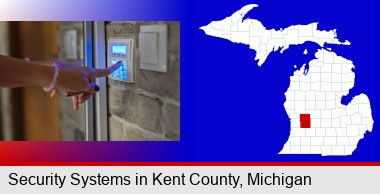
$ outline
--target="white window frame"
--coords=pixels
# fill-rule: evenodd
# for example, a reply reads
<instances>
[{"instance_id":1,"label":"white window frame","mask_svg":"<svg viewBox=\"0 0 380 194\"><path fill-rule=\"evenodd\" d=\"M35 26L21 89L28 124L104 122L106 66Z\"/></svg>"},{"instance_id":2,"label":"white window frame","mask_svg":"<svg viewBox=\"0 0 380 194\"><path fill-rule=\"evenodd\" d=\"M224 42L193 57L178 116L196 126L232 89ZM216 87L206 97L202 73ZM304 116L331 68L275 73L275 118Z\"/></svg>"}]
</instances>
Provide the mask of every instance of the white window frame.
<instances>
[{"instance_id":1,"label":"white window frame","mask_svg":"<svg viewBox=\"0 0 380 194\"><path fill-rule=\"evenodd\" d=\"M85 131L85 141L109 141L108 125L107 104L107 77L102 78L98 78L95 80L96 84L100 87L100 90L93 95L85 104L85 124L86 122ZM105 21L98 21L94 22L84 21L84 38L85 66L95 68L106 68L106 54L107 50L106 48Z\"/></svg>"}]
</instances>

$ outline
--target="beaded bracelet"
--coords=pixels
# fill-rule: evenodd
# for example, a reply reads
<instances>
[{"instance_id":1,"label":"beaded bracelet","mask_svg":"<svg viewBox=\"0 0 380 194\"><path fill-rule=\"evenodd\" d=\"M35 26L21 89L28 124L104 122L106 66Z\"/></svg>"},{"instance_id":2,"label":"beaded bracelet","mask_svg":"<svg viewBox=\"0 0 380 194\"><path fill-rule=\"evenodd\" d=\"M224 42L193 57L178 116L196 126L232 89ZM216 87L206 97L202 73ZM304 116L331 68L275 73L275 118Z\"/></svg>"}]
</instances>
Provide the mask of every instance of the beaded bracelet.
<instances>
[{"instance_id":1,"label":"beaded bracelet","mask_svg":"<svg viewBox=\"0 0 380 194\"><path fill-rule=\"evenodd\" d=\"M46 92L50 92L55 88L59 74L59 69L60 69L58 65L54 63L50 66L54 67L54 76L52 81L50 85L48 86L43 87L43 90ZM28 58L24 58L25 61L30 62L30 59Z\"/></svg>"},{"instance_id":2,"label":"beaded bracelet","mask_svg":"<svg viewBox=\"0 0 380 194\"><path fill-rule=\"evenodd\" d=\"M59 69L60 71L59 65L58 65L54 63L50 66L54 67L54 76L52 81L50 85L48 86L43 87L43 90L46 92L51 92L56 86L57 81L59 74Z\"/></svg>"}]
</instances>

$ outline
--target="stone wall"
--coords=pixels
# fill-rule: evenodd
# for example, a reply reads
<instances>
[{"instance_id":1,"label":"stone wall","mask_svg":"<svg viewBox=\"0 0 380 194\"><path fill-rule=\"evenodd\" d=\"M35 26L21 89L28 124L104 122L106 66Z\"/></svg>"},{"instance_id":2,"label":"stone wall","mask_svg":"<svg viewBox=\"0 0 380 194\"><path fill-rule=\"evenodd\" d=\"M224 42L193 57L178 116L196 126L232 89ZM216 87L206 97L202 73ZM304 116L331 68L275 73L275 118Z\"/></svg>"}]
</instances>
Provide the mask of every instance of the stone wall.
<instances>
[{"instance_id":1,"label":"stone wall","mask_svg":"<svg viewBox=\"0 0 380 194\"><path fill-rule=\"evenodd\" d=\"M106 22L106 34L107 38L114 37L120 38L124 37L133 38L136 44L134 50L135 84L129 84L122 82L108 79L108 118L109 134L110 140L118 140L122 141L137 140L179 140L180 136L180 26L179 22ZM164 23L168 25L168 73L162 73L144 70L140 70L139 65L138 40L139 28L142 25L157 24L155 23ZM62 131L61 135L63 140L82 140L84 136L84 109L83 104L79 111L72 110L71 99L61 95L61 127ZM59 22L59 39L58 41L60 48L58 59L61 61L69 61L66 56L63 48L64 32L75 28L78 32L78 45L83 37L82 33L83 29L83 22Z\"/></svg>"},{"instance_id":2,"label":"stone wall","mask_svg":"<svg viewBox=\"0 0 380 194\"><path fill-rule=\"evenodd\" d=\"M134 51L135 83L131 84L108 79L108 90L109 124L110 140L180 140L180 22L110 22L106 24L106 34L107 38L120 38L124 37L129 38L133 38L135 42ZM140 69L140 64L138 48L139 44L138 40L139 30L141 25L158 24L167 24L168 28L168 73L163 73Z\"/></svg>"}]
</instances>

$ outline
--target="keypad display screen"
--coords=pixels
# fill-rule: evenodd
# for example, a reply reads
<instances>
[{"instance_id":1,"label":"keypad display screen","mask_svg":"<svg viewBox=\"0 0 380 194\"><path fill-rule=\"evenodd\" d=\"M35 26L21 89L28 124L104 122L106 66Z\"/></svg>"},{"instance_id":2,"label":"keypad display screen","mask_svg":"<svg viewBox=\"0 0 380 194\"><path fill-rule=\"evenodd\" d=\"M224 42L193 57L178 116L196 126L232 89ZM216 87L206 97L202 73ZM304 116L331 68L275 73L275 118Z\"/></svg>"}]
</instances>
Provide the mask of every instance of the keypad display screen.
<instances>
[{"instance_id":1,"label":"keypad display screen","mask_svg":"<svg viewBox=\"0 0 380 194\"><path fill-rule=\"evenodd\" d=\"M127 52L127 46L125 45L112 45L112 53L117 54L125 54L126 56Z\"/></svg>"},{"instance_id":2,"label":"keypad display screen","mask_svg":"<svg viewBox=\"0 0 380 194\"><path fill-rule=\"evenodd\" d=\"M117 79L124 80L126 81L127 79L127 65L126 61L122 61L122 65L116 70L111 74L111 76ZM112 64L115 64L119 61L115 60L112 60Z\"/></svg>"}]
</instances>

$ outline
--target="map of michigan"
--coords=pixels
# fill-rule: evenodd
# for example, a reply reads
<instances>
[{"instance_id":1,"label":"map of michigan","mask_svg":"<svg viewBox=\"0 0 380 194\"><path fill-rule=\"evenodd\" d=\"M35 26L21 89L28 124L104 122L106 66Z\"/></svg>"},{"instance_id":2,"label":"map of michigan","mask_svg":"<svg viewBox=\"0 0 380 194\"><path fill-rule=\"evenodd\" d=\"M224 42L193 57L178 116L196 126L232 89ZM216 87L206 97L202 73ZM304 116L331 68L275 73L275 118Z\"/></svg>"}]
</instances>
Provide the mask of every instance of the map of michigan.
<instances>
[{"instance_id":1,"label":"map of michigan","mask_svg":"<svg viewBox=\"0 0 380 194\"><path fill-rule=\"evenodd\" d=\"M259 6L255 4L250 4L245 6L230 16L220 21L214 21L207 25L200 28L208 35L229 40L235 43L239 43L249 45L251 49L256 50L256 56L255 60L258 60L258 65L261 66L265 61L270 53L278 50L281 48L280 52L282 52L289 48L290 45L297 45L305 43L307 41L314 42L322 47L325 43L334 44L350 45L350 41L340 42L337 38L336 30L324 31L317 30L318 23L313 23L306 25L294 25L287 28L278 30L272 29L268 29L259 21L255 19L247 19L243 20L244 17L249 11Z\"/></svg>"},{"instance_id":2,"label":"map of michigan","mask_svg":"<svg viewBox=\"0 0 380 194\"><path fill-rule=\"evenodd\" d=\"M281 30L267 29L259 20L247 18L243 20L246 14L258 5L250 4L245 6L228 17L219 21L213 21L209 24L200 28L208 35L229 40L234 43L245 44L256 51L256 58L259 66L263 65L268 56L273 52L279 51L282 53L293 45L300 45L306 42L313 42L319 45L320 49L315 54L315 59L311 60L307 65L305 64L290 77L290 85L285 94L286 99L284 105L286 111L291 122L289 137L279 154L319 154L323 156L334 155L351 155L366 132L371 132L373 127L372 111L369 98L363 93L355 97L346 105L341 103L342 97L348 94L350 89L354 87L355 79L354 66L353 62L337 54L330 49L326 50L323 45L330 44L348 46L352 43L347 40L343 42L339 40L335 29L327 31L318 30L318 23L311 23L307 25L293 25ZM304 55L309 52L305 48Z\"/></svg>"},{"instance_id":3,"label":"map of michigan","mask_svg":"<svg viewBox=\"0 0 380 194\"><path fill-rule=\"evenodd\" d=\"M367 131L372 131L373 123L370 104L368 97L364 94L356 95L347 106L341 104L342 97L348 94L350 89L354 86L355 75L351 68L354 68L352 61L336 55L336 53L323 49L319 49L315 55L316 59L310 61L308 71L304 74L306 64L299 70L295 71L291 79L289 87L285 94L286 98L284 105L286 111L291 121L290 137L279 154L320 154L324 156L331 155L351 155L356 148L359 141ZM300 118L306 114L306 119ZM306 122L306 127L302 122Z\"/></svg>"}]
</instances>

